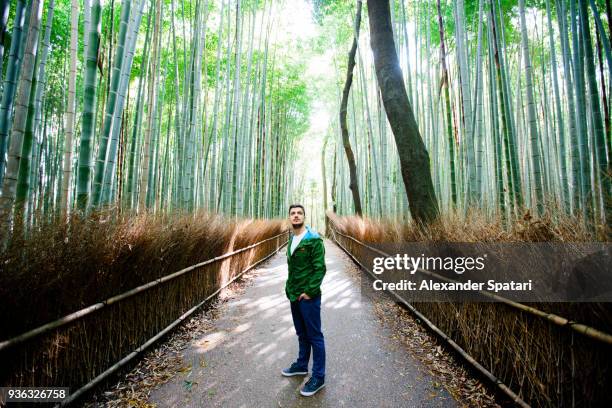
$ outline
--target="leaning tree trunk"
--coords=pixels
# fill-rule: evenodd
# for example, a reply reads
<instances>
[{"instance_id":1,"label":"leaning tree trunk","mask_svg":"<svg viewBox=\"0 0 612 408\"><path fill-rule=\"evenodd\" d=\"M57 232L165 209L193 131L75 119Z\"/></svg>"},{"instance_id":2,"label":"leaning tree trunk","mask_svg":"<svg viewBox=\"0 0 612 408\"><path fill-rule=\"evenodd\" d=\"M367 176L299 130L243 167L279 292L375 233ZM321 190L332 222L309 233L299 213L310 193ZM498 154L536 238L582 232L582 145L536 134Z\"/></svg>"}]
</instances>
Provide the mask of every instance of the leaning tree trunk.
<instances>
[{"instance_id":1,"label":"leaning tree trunk","mask_svg":"<svg viewBox=\"0 0 612 408\"><path fill-rule=\"evenodd\" d=\"M388 0L368 0L368 13L370 24L371 46L373 51L377 80L382 96L384 107L395 138L400 160L402 177L406 188L411 215L417 222L426 224L435 220L439 214L438 204L436 200L429 164L429 155L424 144L414 117L413 111L407 96L393 38Z\"/></svg>"},{"instance_id":2,"label":"leaning tree trunk","mask_svg":"<svg viewBox=\"0 0 612 408\"><path fill-rule=\"evenodd\" d=\"M97 207L103 202L102 195L104 188L104 181L105 172L109 159L109 148L112 128L115 117L115 110L117 106L117 97L119 85L121 81L123 60L130 16L131 1L124 1L122 5L120 23L119 35L115 52L115 60L114 65L108 76L109 86L107 89L107 99L103 122L103 125L99 140L98 156L95 168L93 186L93 205ZM111 51L108 55L112 55Z\"/></svg>"},{"instance_id":3,"label":"leaning tree trunk","mask_svg":"<svg viewBox=\"0 0 612 408\"><path fill-rule=\"evenodd\" d=\"M113 98L115 102L112 119L106 118L112 125L108 134L103 133L102 138L106 137L108 142L105 162L103 167L104 173L102 176L102 187L100 203L105 205L111 203L114 176L116 168L118 147L120 135L122 127L124 108L128 86L140 24L142 19L145 2L143 1L130 10L129 23L126 18L122 20L120 31L121 44L117 48L116 59L113 76L116 72L119 76L118 83L114 90L115 94ZM121 32L126 29L126 33ZM125 34L122 38L121 34Z\"/></svg>"},{"instance_id":4,"label":"leaning tree trunk","mask_svg":"<svg viewBox=\"0 0 612 408\"><path fill-rule=\"evenodd\" d=\"M358 0L355 21L353 43L348 55L348 59L347 76L342 95L340 110L340 122L343 144L347 158L349 167L349 176L350 178L349 187L352 193L355 207L355 211L360 217L362 214L362 210L356 171L355 157L350 144L347 122L347 106L348 98L353 79L353 71L355 64L355 57L358 44L361 16L362 1Z\"/></svg>"}]
</instances>

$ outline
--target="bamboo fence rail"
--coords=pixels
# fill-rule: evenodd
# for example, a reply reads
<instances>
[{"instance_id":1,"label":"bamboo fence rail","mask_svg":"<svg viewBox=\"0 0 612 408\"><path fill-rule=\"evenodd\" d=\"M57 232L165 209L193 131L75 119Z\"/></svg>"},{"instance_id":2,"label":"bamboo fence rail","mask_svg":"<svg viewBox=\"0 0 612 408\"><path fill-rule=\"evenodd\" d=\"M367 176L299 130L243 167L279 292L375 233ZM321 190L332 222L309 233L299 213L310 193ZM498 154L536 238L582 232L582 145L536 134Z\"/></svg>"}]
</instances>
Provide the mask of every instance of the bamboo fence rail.
<instances>
[{"instance_id":1,"label":"bamboo fence rail","mask_svg":"<svg viewBox=\"0 0 612 408\"><path fill-rule=\"evenodd\" d=\"M589 378L593 379L607 371L606 364L590 367L588 361L601 353L608 353L608 348L612 341L612 335L606 333L587 325L579 323L555 314L546 312L533 307L518 303L486 291L479 291L482 295L487 296L493 301L504 305L525 316L521 321L529 322L528 316L533 316L530 325L523 327L524 331L537 326L541 331L547 324L550 328L541 333L537 331L533 335L537 337L543 334L557 332L557 341L562 341L563 332L568 333L571 337L567 356L570 360L566 363L570 368L566 374L562 371L545 373L540 370L547 366L540 367L538 360L528 360L522 365L517 365L510 362L511 366L504 368L499 364L508 364L507 356L502 356L502 360L494 364L490 361L491 367L485 367L477 360L487 361L487 355L479 345L474 351L469 343L460 345L447 334L451 332L464 337L465 333L455 331L458 325L445 322L446 317L433 309L424 306L430 312L434 312L433 318L427 316L392 290L385 290L394 297L401 306L409 310L412 314L425 323L428 328L434 332L462 357L466 361L516 404L523 407L531 406L524 400L528 400L537 406L550 406L553 402L545 392L544 384L551 385L552 389L547 390L553 393L558 402L563 401L561 383L563 381L569 381L571 389L568 394L573 402L578 389L585 393L593 391L581 388ZM378 249L368 245L351 236L338 231L333 221L328 218L330 235L334 242L357 264L372 277L376 278L375 274L366 266L361 258L365 256L359 248L386 257L390 255ZM533 347L538 348L541 344L531 344L529 338L518 336L515 342L519 345L513 349L508 345L494 343L499 347L509 350L513 353L520 353L521 347ZM592 373L584 378L575 371L574 366L575 352L586 358L583 362ZM583 350L580 345L574 348L574 333L579 333L587 344L592 344ZM532 379L537 386L530 386L523 390L523 381L530 376L537 378L539 374L543 375L541 381ZM497 320L491 320L489 330L508 330L508 328L495 326L503 323ZM419 272L441 279L452 281L433 272L419 268ZM556 367L560 371L559 360L564 357L555 355ZM452 319L459 318L459 308L452 314ZM500 319L490 311L486 314L489 318ZM516 358L523 359L515 354L509 356L510 361ZM490 356L491 359L500 359L500 354L498 353L494 356ZM601 388L595 392L602 399ZM471 355L473 351L478 355L478 360ZM471 341L479 341L474 336L470 336ZM514 392L511 388L519 387L519 392ZM488 370L499 371L497 376ZM531 368L524 364L535 364ZM539 319L543 324L536 323ZM520 370L527 369L528 373ZM470 319L469 314L464 317ZM548 342L552 338L546 337ZM554 349L561 347L561 343ZM461 337L465 342L467 338ZM550 384L552 378L554 385ZM481 334L486 336L486 331ZM485 342L492 341L484 339ZM603 399L607 400L604 394ZM471 351L466 351L464 347ZM548 359L552 358L548 354ZM552 348L549 353L553 352Z\"/></svg>"},{"instance_id":2,"label":"bamboo fence rail","mask_svg":"<svg viewBox=\"0 0 612 408\"><path fill-rule=\"evenodd\" d=\"M590 326L576 322L555 314L542 311L536 308L522 304L484 290L478 290L477 292L497 302L500 302L522 311L544 319L556 325L568 328L586 336L608 344L612 344L612 335L601 331ZM337 234L349 239L362 246L384 257L392 256L376 248L370 246L352 237L338 231L332 227L332 231ZM429 275L448 282L458 282L454 280L421 268L417 268L418 272ZM375 276L369 269L365 267L362 263L358 262L360 266ZM335 243L339 242L334 238Z\"/></svg>"},{"instance_id":3,"label":"bamboo fence rail","mask_svg":"<svg viewBox=\"0 0 612 408\"><path fill-rule=\"evenodd\" d=\"M403 299L392 290L385 290L390 293L401 303L420 319L433 331L445 341L460 355L470 364L490 381L494 384L516 404L521 407L528 408L531 406L524 401L505 384L477 361L440 329L436 326L413 306ZM377 276L366 267L348 250L334 236L333 240L351 259L372 276ZM341 233L332 227L331 229L333 233L352 239L351 237ZM369 248L380 254L384 254L384 252L368 247ZM356 239L355 242L360 243ZM364 244L365 248L368 246Z\"/></svg>"},{"instance_id":4,"label":"bamboo fence rail","mask_svg":"<svg viewBox=\"0 0 612 408\"><path fill-rule=\"evenodd\" d=\"M256 247L288 233L285 232L232 252L195 264L166 276L162 277L100 302L87 307L24 333L7 340L0 342L0 351L23 342L27 340L67 324L110 305L145 291L163 283L169 281L194 270L230 257ZM218 293L219 289L214 294Z\"/></svg>"},{"instance_id":5,"label":"bamboo fence rail","mask_svg":"<svg viewBox=\"0 0 612 408\"><path fill-rule=\"evenodd\" d=\"M0 372L3 383L11 378L18 379L19 384L4 384L14 386L40 386L45 385L79 387L60 406L70 405L128 363L190 316L221 291L245 273L276 254L287 242L286 231L272 237L208 260L190 266L127 291L6 340L0 342L0 356L4 355L6 359ZM133 328L123 320L142 312L145 316L148 311L159 316L150 316L145 325L152 328ZM221 286L217 280L222 261L229 262L230 274L235 270L233 277ZM154 301L158 293L171 299L177 299L177 303L161 310L155 307ZM96 341L105 341L105 336L112 335L118 339L107 338L109 350L97 350ZM201 286L184 296L179 293L184 286L195 284ZM206 293L206 297L183 308L190 301L189 296ZM82 352L82 357L71 355L57 356L64 347L77 354ZM56 345L61 340L68 341L73 336L78 344ZM178 318L170 316L173 310L182 310ZM77 369L77 374L67 374L61 370ZM104 367L107 361L118 361L109 367ZM32 369L39 366L36 370L44 373L33 373ZM7 372L12 365L16 372ZM211 294L208 289L211 285L214 290ZM140 307L144 310L130 310ZM102 319L102 324L94 319ZM198 276L192 276L197 270ZM79 367L70 367L77 363ZM176 286L169 287L170 282ZM126 355L124 350L131 351Z\"/></svg>"},{"instance_id":6,"label":"bamboo fence rail","mask_svg":"<svg viewBox=\"0 0 612 408\"><path fill-rule=\"evenodd\" d=\"M223 286L186 312L164 329L125 357L75 392L60 404L55 406L67 406L77 400L83 395L94 388L99 383L125 365L162 337L195 312L203 305L219 293L219 292L232 283L245 273L276 254L287 242L279 246L276 250L250 266L237 275ZM277 237L273 237L265 241L267 241Z\"/></svg>"}]
</instances>

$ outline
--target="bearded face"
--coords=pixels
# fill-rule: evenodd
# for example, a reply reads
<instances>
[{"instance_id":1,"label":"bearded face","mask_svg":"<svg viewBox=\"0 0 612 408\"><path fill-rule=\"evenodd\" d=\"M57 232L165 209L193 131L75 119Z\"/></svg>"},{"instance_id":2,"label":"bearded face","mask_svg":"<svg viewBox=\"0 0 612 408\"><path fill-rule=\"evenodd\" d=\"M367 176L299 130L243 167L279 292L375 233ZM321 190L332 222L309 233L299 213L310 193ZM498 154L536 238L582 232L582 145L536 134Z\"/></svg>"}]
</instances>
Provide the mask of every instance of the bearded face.
<instances>
[{"instance_id":1,"label":"bearded face","mask_svg":"<svg viewBox=\"0 0 612 408\"><path fill-rule=\"evenodd\" d=\"M292 208L289 214L289 220L291 224L294 229L298 229L302 227L304 224L305 217L303 209L298 207L294 207L296 208Z\"/></svg>"}]
</instances>

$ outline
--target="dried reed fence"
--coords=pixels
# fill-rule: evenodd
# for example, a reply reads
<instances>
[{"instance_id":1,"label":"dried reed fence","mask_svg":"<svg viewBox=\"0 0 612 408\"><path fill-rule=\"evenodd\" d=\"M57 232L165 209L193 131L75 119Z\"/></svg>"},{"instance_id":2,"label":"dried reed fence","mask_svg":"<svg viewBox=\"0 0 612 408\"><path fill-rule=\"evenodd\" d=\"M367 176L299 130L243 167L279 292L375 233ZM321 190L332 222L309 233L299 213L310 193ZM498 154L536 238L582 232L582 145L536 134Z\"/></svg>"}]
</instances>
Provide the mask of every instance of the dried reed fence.
<instances>
[{"instance_id":1,"label":"dried reed fence","mask_svg":"<svg viewBox=\"0 0 612 408\"><path fill-rule=\"evenodd\" d=\"M23 308L34 313L45 302L49 310L41 310L41 314L50 323L36 327L30 322L40 323L40 316L26 320L31 324L17 336L7 334L16 332L16 319L7 319L2 323L5 329L0 330L0 386L69 386L71 394L84 385L89 388L104 379L102 375L116 370L175 326L240 274L273 254L287 243L286 225L281 221L235 221L201 213L202 214L165 217L144 216L124 219L76 221L71 230L58 231L49 226L49 230L36 232L24 242L20 257L12 253L3 254L3 265L19 264L42 265L46 260L31 260L39 243L30 240L42 239L48 244L61 246L65 240L81 245L81 249L71 249L56 258L49 252L44 270L20 270L3 268L0 272L2 285L20 285L28 274L33 275L29 298L9 295L10 287L0 285L0 292L12 301L4 303L0 315L19 314L19 302L23 302ZM92 255L90 262L83 262L78 271L61 270L62 279L80 278L82 289L70 282L45 288L37 275L41 273L50 279L65 255L77 256ZM65 315L65 302L56 307L53 302L60 301L62 296L93 300L87 308L73 308L72 313ZM88 251L97 245L97 259ZM87 237L97 242L73 240ZM97 229L86 232L82 226ZM105 276L104 280L96 279L96 275Z\"/></svg>"},{"instance_id":2,"label":"dried reed fence","mask_svg":"<svg viewBox=\"0 0 612 408\"><path fill-rule=\"evenodd\" d=\"M525 404L541 407L579 407L612 406L612 395L608 392L612 387L612 336L608 335L612 317L609 304L541 304L523 305L512 302L480 303L419 302L406 305L410 309L453 347L477 369L520 405ZM373 257L381 255L366 243L407 242L417 239L436 241L474 242L474 236L486 241L523 241L536 240L544 230L547 237L551 229L559 237L569 238L562 231L564 227L583 238L583 232L567 226L557 229L539 221L530 232L531 225L519 225L515 231L501 233L501 226L473 223L471 227L452 225L457 220L451 220L444 225L434 226L435 231L415 231L410 228L353 217L339 217L328 213L329 234L362 268L369 270Z\"/></svg>"}]
</instances>

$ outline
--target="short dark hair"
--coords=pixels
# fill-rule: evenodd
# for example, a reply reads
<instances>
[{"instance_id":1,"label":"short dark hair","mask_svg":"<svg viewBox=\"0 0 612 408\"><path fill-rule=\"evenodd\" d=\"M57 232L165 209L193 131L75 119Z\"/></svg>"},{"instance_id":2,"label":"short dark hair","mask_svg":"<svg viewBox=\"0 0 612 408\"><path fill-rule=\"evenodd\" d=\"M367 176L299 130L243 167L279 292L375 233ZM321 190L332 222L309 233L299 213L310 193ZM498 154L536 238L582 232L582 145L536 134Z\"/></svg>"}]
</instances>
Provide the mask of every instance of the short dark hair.
<instances>
[{"instance_id":1,"label":"short dark hair","mask_svg":"<svg viewBox=\"0 0 612 408\"><path fill-rule=\"evenodd\" d=\"M292 208L300 208L304 211L303 212L305 216L305 209L303 205L299 204L290 204L288 212L290 213Z\"/></svg>"}]
</instances>

